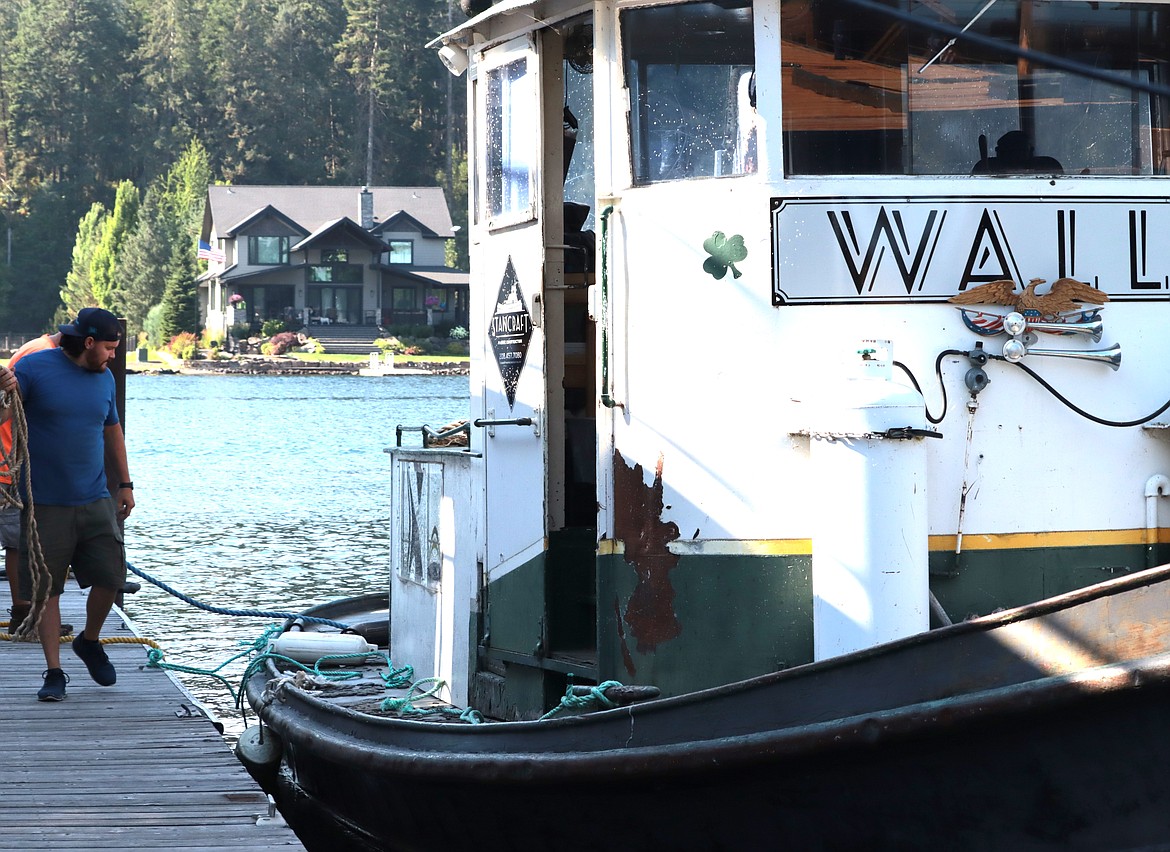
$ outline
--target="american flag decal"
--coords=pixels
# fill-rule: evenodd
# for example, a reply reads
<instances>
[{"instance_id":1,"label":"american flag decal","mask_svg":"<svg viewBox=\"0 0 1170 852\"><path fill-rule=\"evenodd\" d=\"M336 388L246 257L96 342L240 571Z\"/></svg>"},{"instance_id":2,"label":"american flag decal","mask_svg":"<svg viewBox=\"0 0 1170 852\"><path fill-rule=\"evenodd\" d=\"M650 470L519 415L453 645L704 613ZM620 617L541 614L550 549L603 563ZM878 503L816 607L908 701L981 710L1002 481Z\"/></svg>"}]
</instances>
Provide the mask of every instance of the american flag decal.
<instances>
[{"instance_id":1,"label":"american flag decal","mask_svg":"<svg viewBox=\"0 0 1170 852\"><path fill-rule=\"evenodd\" d=\"M975 310L967 308L959 308L964 324L972 331L983 336L992 336L1003 333L1003 322L1005 315L992 312ZM1100 313L1100 308L1042 316L1036 315L1034 311L1026 318L1033 321L1057 324L1066 323L1080 323L1089 322L1096 319ZM1056 331L1047 329L1039 329L1047 333L1058 334L1070 334L1075 332Z\"/></svg>"}]
</instances>

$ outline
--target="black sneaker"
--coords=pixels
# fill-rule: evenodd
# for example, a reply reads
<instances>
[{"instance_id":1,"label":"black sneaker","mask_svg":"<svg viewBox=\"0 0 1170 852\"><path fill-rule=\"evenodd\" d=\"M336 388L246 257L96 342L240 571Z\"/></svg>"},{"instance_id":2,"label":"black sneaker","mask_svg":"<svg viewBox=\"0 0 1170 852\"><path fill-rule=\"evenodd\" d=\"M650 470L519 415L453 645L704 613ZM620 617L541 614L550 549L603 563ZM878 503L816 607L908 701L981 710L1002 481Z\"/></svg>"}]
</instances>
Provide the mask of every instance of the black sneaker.
<instances>
[{"instance_id":1,"label":"black sneaker","mask_svg":"<svg viewBox=\"0 0 1170 852\"><path fill-rule=\"evenodd\" d=\"M11 635L15 635L20 626L29 614L32 606L28 604L14 603L9 611L10 616L9 620L8 633Z\"/></svg>"},{"instance_id":2,"label":"black sneaker","mask_svg":"<svg viewBox=\"0 0 1170 852\"><path fill-rule=\"evenodd\" d=\"M43 701L63 701L66 696L66 685L69 680L68 675L60 668L47 669L43 674L44 684L37 694L38 700Z\"/></svg>"},{"instance_id":3,"label":"black sneaker","mask_svg":"<svg viewBox=\"0 0 1170 852\"><path fill-rule=\"evenodd\" d=\"M73 651L85 664L93 680L101 686L112 686L116 681L116 672L99 640L88 640L83 634L79 634L74 640L72 644Z\"/></svg>"}]
</instances>

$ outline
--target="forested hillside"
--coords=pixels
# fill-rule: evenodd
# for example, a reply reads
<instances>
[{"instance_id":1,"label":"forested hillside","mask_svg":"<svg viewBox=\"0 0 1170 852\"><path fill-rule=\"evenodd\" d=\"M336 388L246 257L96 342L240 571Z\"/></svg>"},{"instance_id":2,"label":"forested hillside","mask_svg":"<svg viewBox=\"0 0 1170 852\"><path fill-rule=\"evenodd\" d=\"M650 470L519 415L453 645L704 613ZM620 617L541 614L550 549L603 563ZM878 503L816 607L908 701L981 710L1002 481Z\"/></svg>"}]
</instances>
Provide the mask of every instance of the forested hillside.
<instances>
[{"instance_id":1,"label":"forested hillside","mask_svg":"<svg viewBox=\"0 0 1170 852\"><path fill-rule=\"evenodd\" d=\"M207 182L323 185L447 183L450 164L462 165L463 79L453 82L426 42L465 15L444 0L25 0L0 0L0 224L7 239L0 260L0 329L37 330L86 304L99 304L129 316L133 330L143 329L149 308L161 304L167 328L185 328L192 323L194 280L203 267L194 252ZM457 185L452 214L460 218L462 191Z\"/></svg>"}]
</instances>

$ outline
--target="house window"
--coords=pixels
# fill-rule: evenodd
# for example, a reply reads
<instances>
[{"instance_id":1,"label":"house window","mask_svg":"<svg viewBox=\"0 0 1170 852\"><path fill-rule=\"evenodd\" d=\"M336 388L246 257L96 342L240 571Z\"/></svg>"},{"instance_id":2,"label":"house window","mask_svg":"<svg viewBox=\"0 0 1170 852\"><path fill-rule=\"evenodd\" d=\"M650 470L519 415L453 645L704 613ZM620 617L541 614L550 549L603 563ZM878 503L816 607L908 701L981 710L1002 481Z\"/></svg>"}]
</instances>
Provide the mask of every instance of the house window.
<instances>
[{"instance_id":1,"label":"house window","mask_svg":"<svg viewBox=\"0 0 1170 852\"><path fill-rule=\"evenodd\" d=\"M308 267L308 283L360 283L364 280L363 267L359 264L336 263L325 265L313 265Z\"/></svg>"},{"instance_id":2,"label":"house window","mask_svg":"<svg viewBox=\"0 0 1170 852\"><path fill-rule=\"evenodd\" d=\"M344 249L322 249L321 254L321 263L325 264L344 263L348 262L348 250Z\"/></svg>"},{"instance_id":3,"label":"house window","mask_svg":"<svg viewBox=\"0 0 1170 852\"><path fill-rule=\"evenodd\" d=\"M448 301L447 290L442 288L427 288L425 295L424 303L427 308L438 311L446 311Z\"/></svg>"},{"instance_id":4,"label":"house window","mask_svg":"<svg viewBox=\"0 0 1170 852\"><path fill-rule=\"evenodd\" d=\"M287 265L289 261L289 238L273 236L248 236L248 261L250 265Z\"/></svg>"},{"instance_id":5,"label":"house window","mask_svg":"<svg viewBox=\"0 0 1170 852\"><path fill-rule=\"evenodd\" d=\"M409 240L390 240L389 245L388 260L389 264L413 264L413 241Z\"/></svg>"},{"instance_id":6,"label":"house window","mask_svg":"<svg viewBox=\"0 0 1170 852\"><path fill-rule=\"evenodd\" d=\"M262 286L239 286L239 293L244 299L237 307L237 322L248 322L259 323L269 319L284 318L295 313L294 302L294 287L279 285L264 285Z\"/></svg>"},{"instance_id":7,"label":"house window","mask_svg":"<svg viewBox=\"0 0 1170 852\"><path fill-rule=\"evenodd\" d=\"M627 84L631 100L630 119L635 183L727 176L756 171L756 145L753 73L754 57L751 5L747 0L734 0L726 3L706 2L628 10L622 15Z\"/></svg>"},{"instance_id":8,"label":"house window","mask_svg":"<svg viewBox=\"0 0 1170 852\"><path fill-rule=\"evenodd\" d=\"M395 311L413 311L417 309L416 296L416 288L392 288L392 306Z\"/></svg>"}]
</instances>

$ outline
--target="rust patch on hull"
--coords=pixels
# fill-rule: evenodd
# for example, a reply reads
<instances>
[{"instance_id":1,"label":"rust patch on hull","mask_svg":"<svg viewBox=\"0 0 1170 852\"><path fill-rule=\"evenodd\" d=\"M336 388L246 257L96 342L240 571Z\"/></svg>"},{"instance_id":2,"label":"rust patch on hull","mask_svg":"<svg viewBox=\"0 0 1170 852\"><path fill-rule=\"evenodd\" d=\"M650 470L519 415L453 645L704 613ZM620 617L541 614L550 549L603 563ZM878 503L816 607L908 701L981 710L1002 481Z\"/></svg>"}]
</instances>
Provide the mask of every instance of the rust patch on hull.
<instances>
[{"instance_id":1,"label":"rust patch on hull","mask_svg":"<svg viewBox=\"0 0 1170 852\"><path fill-rule=\"evenodd\" d=\"M663 456L658 457L653 484L647 486L643 479L644 472L641 463L629 468L620 453L615 450L613 468L615 499L615 537L624 543L624 560L632 566L638 576L638 582L626 606L625 620L640 652L651 652L660 644L676 637L682 632L673 608L675 595L669 574L680 558L668 550L668 543L679 538L679 529L675 523L661 521L664 507L662 478Z\"/></svg>"}]
</instances>

